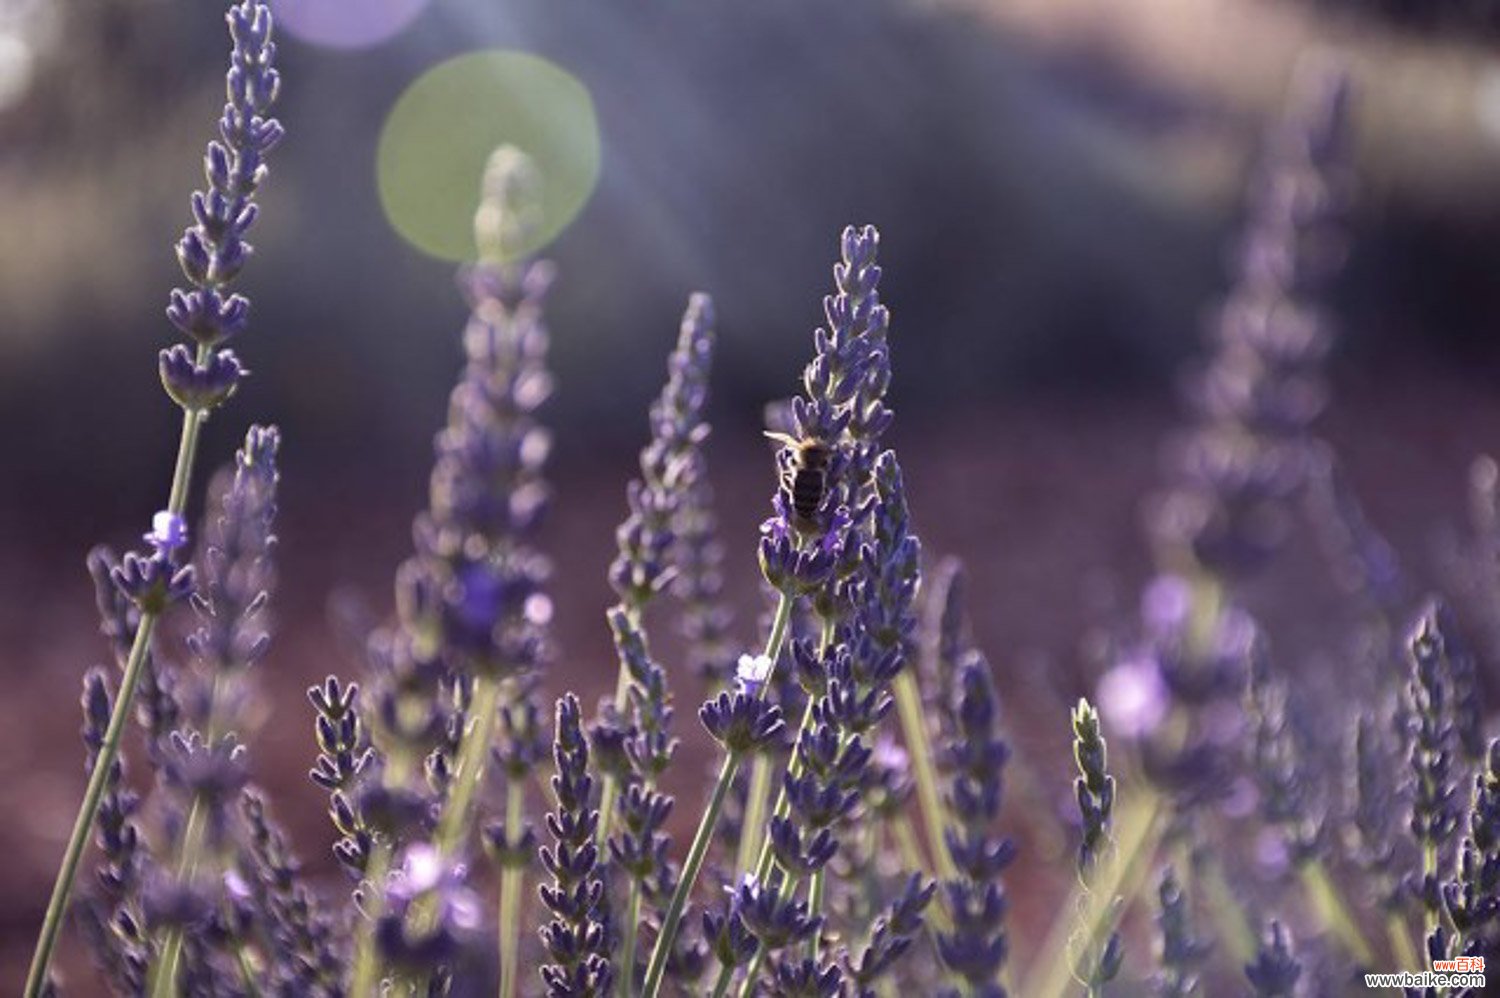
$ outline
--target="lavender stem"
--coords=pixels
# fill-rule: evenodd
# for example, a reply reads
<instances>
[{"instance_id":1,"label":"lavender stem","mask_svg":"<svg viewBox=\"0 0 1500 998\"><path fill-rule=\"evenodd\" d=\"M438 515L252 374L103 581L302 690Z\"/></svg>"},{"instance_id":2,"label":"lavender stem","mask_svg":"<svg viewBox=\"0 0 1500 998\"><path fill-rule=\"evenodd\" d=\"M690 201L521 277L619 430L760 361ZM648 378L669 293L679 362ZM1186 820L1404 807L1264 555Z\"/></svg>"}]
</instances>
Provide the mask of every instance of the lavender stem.
<instances>
[{"instance_id":1,"label":"lavender stem","mask_svg":"<svg viewBox=\"0 0 1500 998\"><path fill-rule=\"evenodd\" d=\"M204 811L201 796L194 795L188 811L180 850L177 877L179 883L189 882L196 873L203 830ZM176 927L170 929L162 945L159 958L153 970L152 995L156 998L169 998L174 993L183 940L182 928ZM221 698L222 672L216 672L210 689L208 705L209 729L205 741L210 747L217 743L220 734L216 729L219 718L215 709Z\"/></svg>"},{"instance_id":2,"label":"lavender stem","mask_svg":"<svg viewBox=\"0 0 1500 998\"><path fill-rule=\"evenodd\" d=\"M1335 883L1330 877L1323 860L1312 859L1298 871L1299 878L1323 924L1331 928L1339 941L1361 966L1368 967L1375 965L1375 955L1352 916L1350 907Z\"/></svg>"},{"instance_id":3,"label":"lavender stem","mask_svg":"<svg viewBox=\"0 0 1500 998\"><path fill-rule=\"evenodd\" d=\"M1117 851L1101 872L1091 891L1075 884L1068 901L1057 909L1061 914L1055 919L1026 984L1018 993L1041 998L1062 998L1074 984L1072 962L1067 957L1069 942L1076 930L1083 939L1094 939L1110 913L1116 896L1124 899L1127 905L1136 892L1148 866L1145 861L1154 851L1165 813L1164 802L1153 788L1144 785L1129 799L1120 803L1119 809ZM1076 922L1072 914L1082 911Z\"/></svg>"},{"instance_id":4,"label":"lavender stem","mask_svg":"<svg viewBox=\"0 0 1500 998\"><path fill-rule=\"evenodd\" d=\"M501 963L500 998L515 998L516 993L520 922L519 911L525 873L525 868L507 863L502 871L500 888L499 949ZM513 779L508 782L506 793L506 827L507 831L521 828L524 821L523 811L525 784Z\"/></svg>"},{"instance_id":5,"label":"lavender stem","mask_svg":"<svg viewBox=\"0 0 1500 998\"><path fill-rule=\"evenodd\" d=\"M698 826L654 946L642 993L642 998L656 998L687 901L699 874L724 803L742 760L732 752L726 752L709 804ZM783 591L780 596L764 654L774 665L780 657L786 639L795 597L789 591ZM770 685L768 676L761 693Z\"/></svg>"},{"instance_id":6,"label":"lavender stem","mask_svg":"<svg viewBox=\"0 0 1500 998\"><path fill-rule=\"evenodd\" d=\"M71 895L78 868L114 765L159 614L143 611L130 651L104 742L90 775L84 798L74 823L48 906L28 974L24 998L39 998L45 986L50 965ZM167 511L180 516L185 508L199 440L199 431L205 414L200 410L184 409L183 418ZM211 349L201 343L197 349L198 365L204 363Z\"/></svg>"},{"instance_id":7,"label":"lavender stem","mask_svg":"<svg viewBox=\"0 0 1500 998\"><path fill-rule=\"evenodd\" d=\"M40 998L46 985L50 963L67 908L78 866L87 843L118 752L122 734L130 716L130 708L146 657L157 618L157 614L142 614L103 744L91 772L84 799L80 807L48 906L28 975L25 993L26 998Z\"/></svg>"},{"instance_id":8,"label":"lavender stem","mask_svg":"<svg viewBox=\"0 0 1500 998\"><path fill-rule=\"evenodd\" d=\"M905 669L893 681L897 707L904 742L911 757L918 799L934 867L942 880L956 880L958 872L947 849L943 830L949 821L938 783L925 723L920 690L913 669ZM915 869L926 869L925 864Z\"/></svg>"}]
</instances>

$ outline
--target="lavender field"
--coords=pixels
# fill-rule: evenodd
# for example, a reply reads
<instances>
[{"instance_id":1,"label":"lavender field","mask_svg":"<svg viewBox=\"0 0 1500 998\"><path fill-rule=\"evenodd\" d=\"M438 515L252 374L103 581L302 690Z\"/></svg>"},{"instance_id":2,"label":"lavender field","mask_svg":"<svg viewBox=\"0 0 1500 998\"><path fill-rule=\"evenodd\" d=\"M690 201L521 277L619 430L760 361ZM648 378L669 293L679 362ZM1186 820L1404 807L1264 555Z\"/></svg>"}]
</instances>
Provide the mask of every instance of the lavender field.
<instances>
[{"instance_id":1,"label":"lavender field","mask_svg":"<svg viewBox=\"0 0 1500 998\"><path fill-rule=\"evenodd\" d=\"M963 996L1479 994L1500 936L1500 581L1499 356L1489 338L1500 262L1500 71L1488 7L1216 2L1060 3L773 3L737 10L426 0L259 0L0 4L0 419L8 462L0 491L0 663L10 692L0 709L0 976L32 995L893 995L914 989Z\"/></svg>"}]
</instances>

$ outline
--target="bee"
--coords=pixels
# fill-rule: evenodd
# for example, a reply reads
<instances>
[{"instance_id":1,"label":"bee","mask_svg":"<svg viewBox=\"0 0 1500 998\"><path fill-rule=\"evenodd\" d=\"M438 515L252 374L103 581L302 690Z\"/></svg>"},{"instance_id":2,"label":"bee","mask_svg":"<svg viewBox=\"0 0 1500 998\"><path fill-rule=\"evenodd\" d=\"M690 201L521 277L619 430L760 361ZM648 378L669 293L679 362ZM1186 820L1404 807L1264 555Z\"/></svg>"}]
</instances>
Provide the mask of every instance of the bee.
<instances>
[{"instance_id":1,"label":"bee","mask_svg":"<svg viewBox=\"0 0 1500 998\"><path fill-rule=\"evenodd\" d=\"M790 449L792 455L781 468L781 486L790 503L794 526L800 531L811 533L821 530L817 516L828 490L830 466L834 455L834 446L821 440L810 438L797 439L784 433L765 431L766 436Z\"/></svg>"}]
</instances>

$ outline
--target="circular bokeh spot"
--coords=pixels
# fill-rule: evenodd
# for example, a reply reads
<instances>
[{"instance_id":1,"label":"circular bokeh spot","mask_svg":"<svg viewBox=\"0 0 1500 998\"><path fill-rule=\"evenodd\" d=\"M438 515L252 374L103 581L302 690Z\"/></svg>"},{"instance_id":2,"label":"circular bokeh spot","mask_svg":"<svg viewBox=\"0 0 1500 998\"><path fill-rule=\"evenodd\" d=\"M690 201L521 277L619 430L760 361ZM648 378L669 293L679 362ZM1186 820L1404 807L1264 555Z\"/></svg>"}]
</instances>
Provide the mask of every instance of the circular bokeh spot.
<instances>
[{"instance_id":1,"label":"circular bokeh spot","mask_svg":"<svg viewBox=\"0 0 1500 998\"><path fill-rule=\"evenodd\" d=\"M277 28L307 43L336 48L356 49L374 46L391 38L407 27L430 0L269 0Z\"/></svg>"},{"instance_id":2,"label":"circular bokeh spot","mask_svg":"<svg viewBox=\"0 0 1500 998\"><path fill-rule=\"evenodd\" d=\"M422 252L453 262L475 257L474 217L479 201L481 179L490 154L500 145L513 145L529 157L540 177L541 204L536 223L520 252L531 253L551 241L577 216L597 184L600 168L600 137L593 101L583 84L566 71L538 56L514 51L487 51L464 55L439 64L414 81L400 97L385 122L377 149L377 181L382 205L391 225Z\"/></svg>"}]
</instances>

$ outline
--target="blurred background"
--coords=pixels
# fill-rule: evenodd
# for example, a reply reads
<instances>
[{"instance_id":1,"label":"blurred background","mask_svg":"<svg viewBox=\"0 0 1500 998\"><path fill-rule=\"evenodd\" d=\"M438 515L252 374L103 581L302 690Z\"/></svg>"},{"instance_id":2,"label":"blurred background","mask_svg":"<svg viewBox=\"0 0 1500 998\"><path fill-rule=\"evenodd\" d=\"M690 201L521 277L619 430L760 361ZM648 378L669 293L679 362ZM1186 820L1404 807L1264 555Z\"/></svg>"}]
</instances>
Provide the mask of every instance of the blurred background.
<instances>
[{"instance_id":1,"label":"blurred background","mask_svg":"<svg viewBox=\"0 0 1500 998\"><path fill-rule=\"evenodd\" d=\"M331 593L384 615L454 374L465 310L447 261L410 228L474 200L482 156L452 164L442 142L528 122L524 77L495 121L453 116L430 138L431 110L387 126L422 74L452 57L489 48L528 53L567 91L587 166L566 179L578 213L545 250L562 270L552 298L556 506L547 538L558 563L559 660L551 685L594 695L613 683L604 575L646 414L689 291L712 291L720 316L711 449L741 635L748 641L758 612L753 536L775 483L759 422L765 402L795 392L844 223L879 224L893 330L895 430L925 547L969 560L977 638L997 664L1002 696L1073 698L1093 681L1090 642L1131 616L1149 561L1138 514L1158 478L1159 443L1179 418L1176 387L1220 295L1257 144L1297 62L1311 52L1346 60L1354 79L1357 191L1350 262L1330 299L1341 333L1329 370L1334 400L1322 423L1369 511L1425 585L1443 582L1443 552L1464 527L1467 467L1498 440L1500 279L1500 4L1405 0L767 0L753 5L512 0L278 0L286 141L276 153L242 289L255 301L252 329L235 347L254 375L206 433L201 472L227 461L249 421L275 421L285 431L278 641L264 669L268 723L256 740L256 767L316 867L329 837L319 797L301 777L314 753L303 687L331 671L358 672L327 621ZM92 543L133 544L163 500L178 414L157 386L154 352L173 340L161 308L178 275L172 251L222 99L222 4L201 0L0 0L0 676L0 853L0 980L19 979L82 785L76 694L84 668L105 659L82 558ZM1312 554L1296 553L1252 594L1289 664L1340 655L1336 640L1301 627L1344 604ZM1017 731L1024 751L1068 765L1058 730ZM66 961L78 983L89 975L74 943Z\"/></svg>"}]
</instances>

